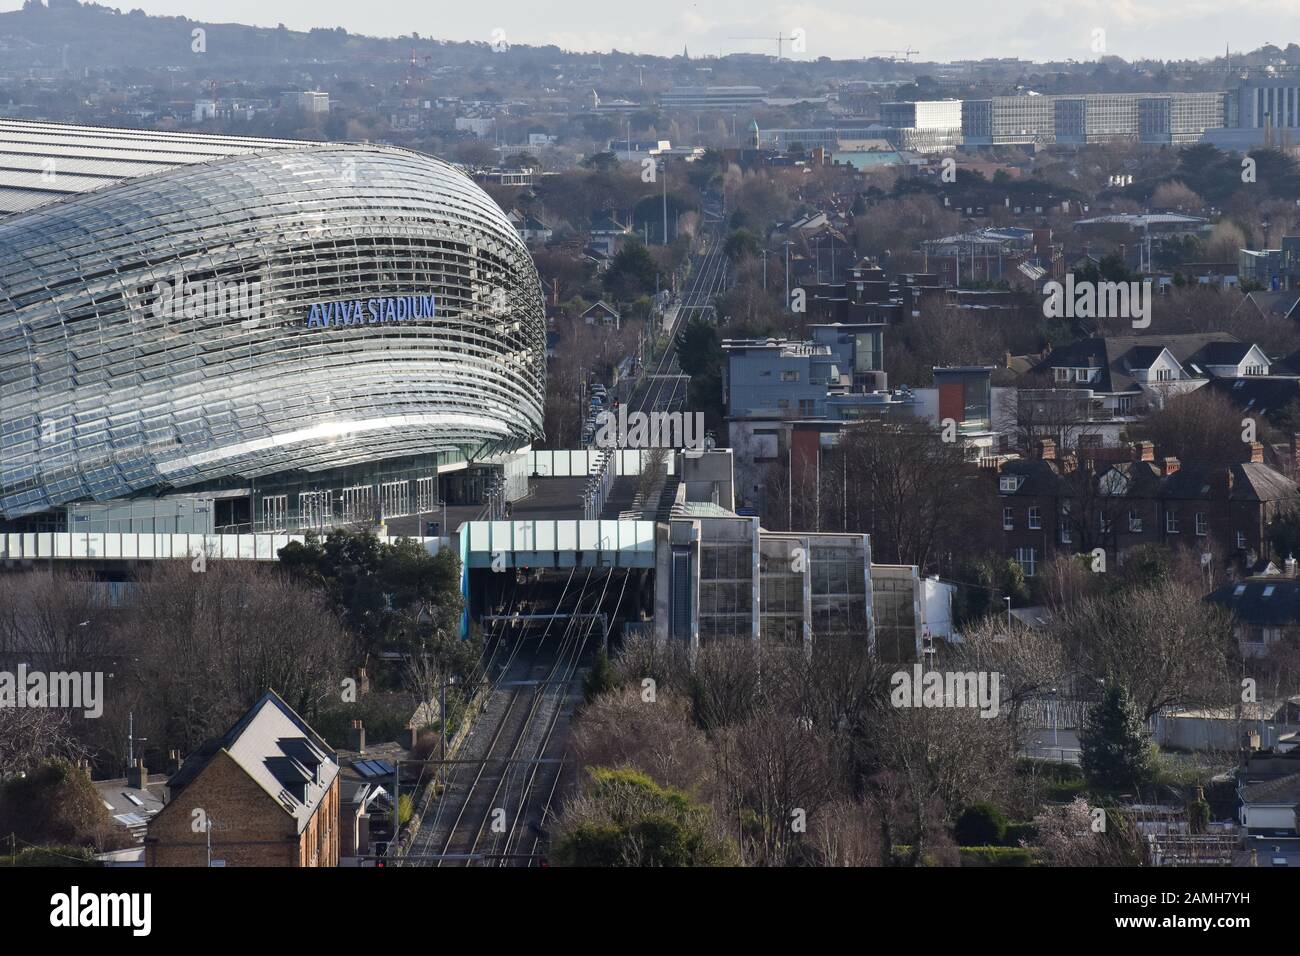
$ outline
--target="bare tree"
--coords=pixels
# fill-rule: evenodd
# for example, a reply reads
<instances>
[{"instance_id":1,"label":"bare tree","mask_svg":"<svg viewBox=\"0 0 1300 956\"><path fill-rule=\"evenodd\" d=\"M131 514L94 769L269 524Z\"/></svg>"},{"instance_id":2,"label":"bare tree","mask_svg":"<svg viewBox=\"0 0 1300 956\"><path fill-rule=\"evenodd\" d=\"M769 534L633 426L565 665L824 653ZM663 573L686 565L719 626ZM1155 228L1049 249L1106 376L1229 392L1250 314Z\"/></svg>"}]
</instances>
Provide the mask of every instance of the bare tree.
<instances>
[{"instance_id":1,"label":"bare tree","mask_svg":"<svg viewBox=\"0 0 1300 956\"><path fill-rule=\"evenodd\" d=\"M875 730L875 749L894 780L894 799L905 812L913 834L912 859L915 864L924 861L930 839L938 827L948 822L963 805L983 800L999 803L1014 773L1014 749L1010 723L1001 717L985 718L972 708L960 707L889 708Z\"/></svg>"},{"instance_id":2,"label":"bare tree","mask_svg":"<svg viewBox=\"0 0 1300 956\"><path fill-rule=\"evenodd\" d=\"M143 699L153 723L151 740L188 751L223 730L267 689L274 689L299 712L311 713L327 697L339 693L349 645L347 636L321 594L295 583L277 569L209 559L204 572L194 574L188 561L159 564L141 581L139 605L123 624L124 637L139 654L135 672L149 692Z\"/></svg>"},{"instance_id":3,"label":"bare tree","mask_svg":"<svg viewBox=\"0 0 1300 956\"><path fill-rule=\"evenodd\" d=\"M1054 692L1064 684L1070 670L1065 649L1055 635L1045 630L1017 627L1009 634L1002 617L987 617L963 628L963 644L955 646L952 656L952 665L961 669L998 674L1000 703L1008 709L1012 733L1018 735L1021 711L1025 702Z\"/></svg>"},{"instance_id":4,"label":"bare tree","mask_svg":"<svg viewBox=\"0 0 1300 956\"><path fill-rule=\"evenodd\" d=\"M87 756L87 750L73 730L72 719L68 711L49 708L34 708L0 707L0 781L31 772L43 761L51 757L61 757L77 763Z\"/></svg>"},{"instance_id":5,"label":"bare tree","mask_svg":"<svg viewBox=\"0 0 1300 956\"><path fill-rule=\"evenodd\" d=\"M819 811L829 803L835 793L835 772L830 735L800 717L784 711L764 708L755 711L744 724L730 727L718 734L718 772L726 787L728 807L734 808L733 820L741 818L746 809L753 813L752 824L739 826L739 836L748 850L744 856L766 866L783 866L796 860L809 829L815 827Z\"/></svg>"},{"instance_id":6,"label":"bare tree","mask_svg":"<svg viewBox=\"0 0 1300 956\"><path fill-rule=\"evenodd\" d=\"M577 763L582 766L632 767L644 772L662 785L676 787L701 799L711 799L715 794L713 756L709 742L693 721L689 702L673 693L657 693L649 700L638 684L600 696L585 709L573 732L572 747Z\"/></svg>"},{"instance_id":7,"label":"bare tree","mask_svg":"<svg viewBox=\"0 0 1300 956\"><path fill-rule=\"evenodd\" d=\"M1165 580L1155 584L1126 588L1121 597L1102 595L1092 596L1055 615L1051 629L1079 670L1100 681L1116 681L1126 689L1145 719L1174 702L1185 705L1222 704L1237 699L1232 661L1236 653L1229 618L1222 609L1204 604L1197 589L1181 581Z\"/></svg>"},{"instance_id":8,"label":"bare tree","mask_svg":"<svg viewBox=\"0 0 1300 956\"><path fill-rule=\"evenodd\" d=\"M881 424L851 428L840 437L839 450L847 458L843 471L849 476L847 529L871 532L875 560L929 568L945 541L977 533L970 525L980 523L989 506L988 496L981 493L979 472L967 464L959 444L942 442L938 433L926 426Z\"/></svg>"}]
</instances>

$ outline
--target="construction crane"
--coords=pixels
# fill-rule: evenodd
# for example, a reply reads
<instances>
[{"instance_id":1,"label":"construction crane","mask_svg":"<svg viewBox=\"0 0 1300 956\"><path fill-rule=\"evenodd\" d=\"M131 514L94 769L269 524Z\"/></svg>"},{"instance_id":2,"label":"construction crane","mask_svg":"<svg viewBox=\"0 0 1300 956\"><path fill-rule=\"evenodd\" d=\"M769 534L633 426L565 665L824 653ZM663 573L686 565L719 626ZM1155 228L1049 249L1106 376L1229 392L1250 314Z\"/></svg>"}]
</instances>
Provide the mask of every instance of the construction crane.
<instances>
[{"instance_id":1,"label":"construction crane","mask_svg":"<svg viewBox=\"0 0 1300 956\"><path fill-rule=\"evenodd\" d=\"M889 54L889 58L895 62L901 61L908 62L913 55L919 54L920 51L909 47L903 50L876 50L872 53L881 54Z\"/></svg>"},{"instance_id":2,"label":"construction crane","mask_svg":"<svg viewBox=\"0 0 1300 956\"><path fill-rule=\"evenodd\" d=\"M784 43L788 40L794 40L794 36L786 36L779 32L776 36L734 36L727 38L734 40L752 40L776 41L778 50L777 59L779 60L783 59Z\"/></svg>"}]
</instances>

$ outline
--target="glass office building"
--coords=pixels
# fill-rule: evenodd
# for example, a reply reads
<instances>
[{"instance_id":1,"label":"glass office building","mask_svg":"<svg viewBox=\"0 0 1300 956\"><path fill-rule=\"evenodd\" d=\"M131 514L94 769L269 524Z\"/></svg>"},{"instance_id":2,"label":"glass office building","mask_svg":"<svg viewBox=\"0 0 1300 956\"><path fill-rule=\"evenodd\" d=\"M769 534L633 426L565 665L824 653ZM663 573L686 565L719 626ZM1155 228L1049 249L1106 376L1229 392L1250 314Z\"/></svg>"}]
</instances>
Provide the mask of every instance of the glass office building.
<instances>
[{"instance_id":1,"label":"glass office building","mask_svg":"<svg viewBox=\"0 0 1300 956\"><path fill-rule=\"evenodd\" d=\"M1227 108L1227 94L1220 92L1195 93L1179 92L1161 94L1101 93L1066 96L1008 96L962 102L962 134L965 145L1078 145L1117 141L1164 145L1181 145L1197 142L1207 129L1223 126Z\"/></svg>"},{"instance_id":2,"label":"glass office building","mask_svg":"<svg viewBox=\"0 0 1300 956\"><path fill-rule=\"evenodd\" d=\"M543 301L532 259L505 214L457 168L426 155L382 146L302 143L10 124L0 126L0 521L40 514L74 501L115 499L170 490L243 489L280 484L293 494L273 496L277 514L351 508L359 519L384 495L437 498L413 477L405 490L367 478L390 467L395 475L430 475L525 448L543 431L545 325ZM352 486L355 501L325 489L323 475Z\"/></svg>"}]
</instances>

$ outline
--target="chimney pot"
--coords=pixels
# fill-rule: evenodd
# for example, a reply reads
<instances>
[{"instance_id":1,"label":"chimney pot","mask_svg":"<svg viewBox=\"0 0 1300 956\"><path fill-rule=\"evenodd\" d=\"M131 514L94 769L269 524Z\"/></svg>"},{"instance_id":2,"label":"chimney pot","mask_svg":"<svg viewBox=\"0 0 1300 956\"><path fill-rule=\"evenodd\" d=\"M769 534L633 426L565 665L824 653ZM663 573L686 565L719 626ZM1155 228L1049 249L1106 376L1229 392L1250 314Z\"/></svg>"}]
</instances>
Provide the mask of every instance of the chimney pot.
<instances>
[{"instance_id":1,"label":"chimney pot","mask_svg":"<svg viewBox=\"0 0 1300 956\"><path fill-rule=\"evenodd\" d=\"M1133 455L1135 461L1146 462L1154 462L1154 446L1152 442L1148 441L1138 441L1133 446Z\"/></svg>"}]
</instances>

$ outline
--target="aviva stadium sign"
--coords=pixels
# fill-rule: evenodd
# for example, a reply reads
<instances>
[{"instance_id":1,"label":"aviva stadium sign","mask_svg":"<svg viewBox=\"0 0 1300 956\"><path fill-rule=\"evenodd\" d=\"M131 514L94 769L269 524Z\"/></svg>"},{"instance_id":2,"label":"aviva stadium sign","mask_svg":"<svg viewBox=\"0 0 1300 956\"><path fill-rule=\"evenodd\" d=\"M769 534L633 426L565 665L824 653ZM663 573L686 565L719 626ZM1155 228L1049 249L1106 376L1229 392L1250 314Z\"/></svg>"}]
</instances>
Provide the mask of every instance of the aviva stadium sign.
<instances>
[{"instance_id":1,"label":"aviva stadium sign","mask_svg":"<svg viewBox=\"0 0 1300 956\"><path fill-rule=\"evenodd\" d=\"M432 295L406 295L314 303L310 305L306 322L306 328L321 328L407 322L436 317L436 297Z\"/></svg>"}]
</instances>

